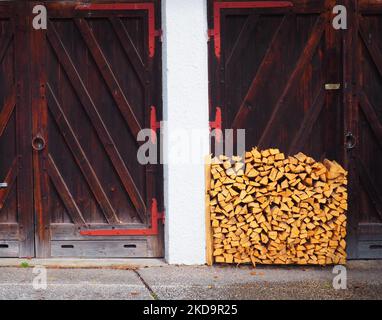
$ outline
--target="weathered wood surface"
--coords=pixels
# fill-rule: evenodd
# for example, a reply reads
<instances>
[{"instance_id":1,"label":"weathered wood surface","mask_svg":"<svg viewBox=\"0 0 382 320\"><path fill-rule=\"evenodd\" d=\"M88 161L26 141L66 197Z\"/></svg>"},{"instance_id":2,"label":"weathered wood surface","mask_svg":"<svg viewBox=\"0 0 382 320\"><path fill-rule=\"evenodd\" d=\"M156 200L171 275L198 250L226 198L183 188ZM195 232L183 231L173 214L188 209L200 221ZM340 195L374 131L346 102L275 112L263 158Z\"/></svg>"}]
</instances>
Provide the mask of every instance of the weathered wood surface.
<instances>
[{"instance_id":1,"label":"weathered wood surface","mask_svg":"<svg viewBox=\"0 0 382 320\"><path fill-rule=\"evenodd\" d=\"M380 105L382 88L382 43L380 38L382 10L380 1L368 0L347 0L343 3L348 9L348 30L342 33L334 29L331 24L332 15L327 14L336 3L330 0L314 1L292 1L293 7L286 11L275 8L259 9L223 9L221 13L221 59L215 57L213 36L209 40L210 86L210 120L214 119L216 106L221 107L223 118L223 128L246 129L246 148L256 145L265 148L275 146L290 156L301 151L319 160L326 158L334 159L349 170L349 192L350 198L348 252L350 258L362 258L357 243L361 234L360 225L366 223L382 226L380 203L382 196L382 172L378 165L382 160L381 140L382 114ZM210 30L214 28L214 0L208 0L208 22ZM340 83L340 90L325 90L326 83ZM369 234L369 239L374 239L379 228L372 228ZM366 170L366 174L361 178L359 161Z\"/></svg>"},{"instance_id":2,"label":"weathered wood surface","mask_svg":"<svg viewBox=\"0 0 382 320\"><path fill-rule=\"evenodd\" d=\"M87 241L87 246L99 246L100 241L110 241L108 237L87 238L80 235L80 230L99 225L106 229L119 228L150 227L151 202L154 197L162 207L162 170L159 165L144 166L138 163L136 156L139 145L135 137L141 129L149 127L150 106L156 106L157 117L161 118L161 52L157 36L155 56L149 46L149 23L154 22L154 29L160 29L160 1L146 1L154 3L153 9L109 10L97 10L89 16L88 11L75 9L81 2L50 1L45 4L49 13L47 30L34 30L32 26L32 3L27 1L11 1L0 3L0 148L0 182L7 182L10 187L0 190L0 236L6 240L20 239L20 256L50 257L53 249L51 245L57 235L56 230L67 241ZM130 255L159 257L163 256L163 226L156 236L144 237L148 247L137 246ZM31 145L36 141L40 144L33 149ZM116 249L109 254L117 256Z\"/></svg>"},{"instance_id":3,"label":"weathered wood surface","mask_svg":"<svg viewBox=\"0 0 382 320\"><path fill-rule=\"evenodd\" d=\"M147 241L145 240L140 241L134 240L130 240L120 241L117 240L113 241L52 241L52 257L68 257L91 258L116 258L139 257L147 255Z\"/></svg>"}]
</instances>

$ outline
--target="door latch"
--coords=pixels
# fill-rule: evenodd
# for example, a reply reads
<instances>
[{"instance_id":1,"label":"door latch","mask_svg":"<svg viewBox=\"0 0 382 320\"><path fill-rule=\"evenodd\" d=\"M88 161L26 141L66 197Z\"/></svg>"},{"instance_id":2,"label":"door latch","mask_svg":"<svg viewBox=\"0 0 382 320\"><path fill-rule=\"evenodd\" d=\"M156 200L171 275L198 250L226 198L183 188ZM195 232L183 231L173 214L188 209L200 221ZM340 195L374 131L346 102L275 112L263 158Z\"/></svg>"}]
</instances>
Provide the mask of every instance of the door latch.
<instances>
[{"instance_id":1,"label":"door latch","mask_svg":"<svg viewBox=\"0 0 382 320\"><path fill-rule=\"evenodd\" d=\"M326 83L325 86L325 90L339 90L341 86L340 83Z\"/></svg>"}]
</instances>

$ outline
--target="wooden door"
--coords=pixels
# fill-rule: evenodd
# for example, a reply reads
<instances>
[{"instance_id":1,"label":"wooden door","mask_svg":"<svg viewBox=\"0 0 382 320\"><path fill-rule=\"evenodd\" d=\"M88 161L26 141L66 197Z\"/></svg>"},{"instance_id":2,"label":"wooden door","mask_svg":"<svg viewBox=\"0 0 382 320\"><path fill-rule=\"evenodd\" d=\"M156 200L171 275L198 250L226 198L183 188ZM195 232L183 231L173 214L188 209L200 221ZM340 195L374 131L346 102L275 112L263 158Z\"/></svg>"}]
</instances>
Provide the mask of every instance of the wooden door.
<instances>
[{"instance_id":1,"label":"wooden door","mask_svg":"<svg viewBox=\"0 0 382 320\"><path fill-rule=\"evenodd\" d=\"M335 1L209 1L210 51L210 72L211 120L215 115L215 108L220 107L222 111L223 128L246 129L246 150L256 146L263 148L275 147L287 154L295 154L301 151L319 160L326 158L335 160L344 165L344 112L342 91L344 87L342 72L342 32L334 29L331 22L331 11Z\"/></svg>"},{"instance_id":2,"label":"wooden door","mask_svg":"<svg viewBox=\"0 0 382 320\"><path fill-rule=\"evenodd\" d=\"M134 4L128 1L94 5L70 2L44 2L48 12L47 30L31 30L32 64L31 76L34 80L32 89L34 178L35 184L34 194L36 218L36 243L37 257L161 257L163 253L161 225L157 226L156 200L161 203L157 187L161 182L159 166L143 166L136 160L139 144L136 139L138 132L143 128L149 128L150 107L155 106L160 113L160 47L154 31L160 24L158 12L159 5L157 1ZM34 6L38 2L28 4Z\"/></svg>"},{"instance_id":3,"label":"wooden door","mask_svg":"<svg viewBox=\"0 0 382 320\"><path fill-rule=\"evenodd\" d=\"M28 74L28 38L26 13L23 6L13 2L0 2L0 184L0 257L34 257L34 239L32 183L32 163L30 143L31 124L31 116L29 111Z\"/></svg>"},{"instance_id":4,"label":"wooden door","mask_svg":"<svg viewBox=\"0 0 382 320\"><path fill-rule=\"evenodd\" d=\"M347 120L347 139L346 144L348 148L349 162L349 168L351 175L351 202L349 208L351 240L352 244L349 251L349 257L359 259L382 258L382 172L381 168L382 158L382 39L381 35L382 25L382 4L378 1L367 1L359 0L356 7L353 6L351 12L357 12L351 16L351 38L349 42L353 50L348 57L350 71L354 87L353 96L348 99L349 110Z\"/></svg>"},{"instance_id":5,"label":"wooden door","mask_svg":"<svg viewBox=\"0 0 382 320\"><path fill-rule=\"evenodd\" d=\"M247 148L254 146L267 147L277 147L284 152L292 154L302 151L318 159L326 157L343 162L343 148L338 148L343 139L343 110L341 100L341 90L325 90L325 84L341 84L341 58L340 33L336 33L329 22L330 16L327 10L334 1L321 1L303 2L299 1L263 2L226 2L210 1L210 8L214 13L210 20L211 36L210 47L212 118L216 107L222 107L223 128L246 129L246 142ZM220 40L217 46L216 19L218 12L220 19Z\"/></svg>"}]
</instances>

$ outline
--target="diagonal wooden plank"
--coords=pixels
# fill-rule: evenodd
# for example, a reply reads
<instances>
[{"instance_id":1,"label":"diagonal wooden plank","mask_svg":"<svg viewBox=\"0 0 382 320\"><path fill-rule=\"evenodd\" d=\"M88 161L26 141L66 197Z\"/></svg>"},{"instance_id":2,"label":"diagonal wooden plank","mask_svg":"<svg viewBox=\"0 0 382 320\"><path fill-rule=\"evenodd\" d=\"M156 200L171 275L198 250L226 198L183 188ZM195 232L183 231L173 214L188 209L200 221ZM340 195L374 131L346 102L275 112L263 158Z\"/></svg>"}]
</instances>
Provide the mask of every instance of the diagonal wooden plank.
<instances>
[{"instance_id":1,"label":"diagonal wooden plank","mask_svg":"<svg viewBox=\"0 0 382 320\"><path fill-rule=\"evenodd\" d=\"M359 99L361 108L373 132L377 139L376 139L382 148L382 127L380 117L376 114L375 109L372 105L365 93L364 91L361 91L359 95Z\"/></svg>"},{"instance_id":2,"label":"diagonal wooden plank","mask_svg":"<svg viewBox=\"0 0 382 320\"><path fill-rule=\"evenodd\" d=\"M68 187L58 169L51 155L48 155L47 170L49 175L52 181L70 216L73 222L77 225L82 226L86 226L86 223Z\"/></svg>"},{"instance_id":3,"label":"diagonal wooden plank","mask_svg":"<svg viewBox=\"0 0 382 320\"><path fill-rule=\"evenodd\" d=\"M109 223L118 224L119 220L104 190L93 169L72 128L51 88L49 82L47 85L47 90L48 106L64 138L76 161L88 184L94 196L101 208L104 214L106 219Z\"/></svg>"},{"instance_id":4,"label":"diagonal wooden plank","mask_svg":"<svg viewBox=\"0 0 382 320\"><path fill-rule=\"evenodd\" d=\"M16 157L13 161L11 166L4 180L4 182L8 184L9 185L5 188L0 189L0 211L4 206L5 202L9 194L16 179L17 175L17 161Z\"/></svg>"},{"instance_id":5,"label":"diagonal wooden plank","mask_svg":"<svg viewBox=\"0 0 382 320\"><path fill-rule=\"evenodd\" d=\"M378 214L382 221L382 201L379 190L372 180L367 170L365 165L362 160L358 158L357 161L357 167L359 171L359 175L361 182L364 186L368 195L376 210Z\"/></svg>"},{"instance_id":6,"label":"diagonal wooden plank","mask_svg":"<svg viewBox=\"0 0 382 320\"><path fill-rule=\"evenodd\" d=\"M15 107L16 103L16 97L15 86L13 86L7 98L6 99L4 104L1 110L0 117L0 137L1 137L7 125Z\"/></svg>"},{"instance_id":7,"label":"diagonal wooden plank","mask_svg":"<svg viewBox=\"0 0 382 320\"><path fill-rule=\"evenodd\" d=\"M146 84L145 75L146 73L145 64L130 36L124 25L120 19L116 17L110 17L109 20L117 36L122 47L133 67L142 84Z\"/></svg>"},{"instance_id":8,"label":"diagonal wooden plank","mask_svg":"<svg viewBox=\"0 0 382 320\"><path fill-rule=\"evenodd\" d=\"M70 82L94 127L100 140L114 167L138 214L144 222L146 215L146 206L134 182L132 177L116 147L114 142L103 121L99 114L94 102L89 93L67 51L55 29L54 25L50 21L47 33L48 39L60 63L70 80Z\"/></svg>"},{"instance_id":9,"label":"diagonal wooden plank","mask_svg":"<svg viewBox=\"0 0 382 320\"><path fill-rule=\"evenodd\" d=\"M233 129L244 128L247 120L248 120L248 116L252 109L250 102L255 100L255 98L259 93L260 88L259 84L263 81L272 69L272 61L274 61L274 58L278 53L276 46L282 36L280 32L284 27L286 22L288 21L287 16L284 16L278 28L277 28L267 49L264 57L254 77L246 95L245 96L233 121L231 126Z\"/></svg>"},{"instance_id":10,"label":"diagonal wooden plank","mask_svg":"<svg viewBox=\"0 0 382 320\"><path fill-rule=\"evenodd\" d=\"M259 15L257 14L251 14L253 15L249 15L245 22L233 47L225 63L226 67L228 67L231 61L236 61L239 59L238 58L245 48L246 43L243 41L246 36L247 38L249 34L256 28L259 17Z\"/></svg>"},{"instance_id":11,"label":"diagonal wooden plank","mask_svg":"<svg viewBox=\"0 0 382 320\"><path fill-rule=\"evenodd\" d=\"M363 41L374 63L375 64L380 75L382 78L382 54L376 43L376 41L368 41L367 33L365 27L364 28L365 23L365 19L360 16L359 17L359 31L361 38Z\"/></svg>"},{"instance_id":12,"label":"diagonal wooden plank","mask_svg":"<svg viewBox=\"0 0 382 320\"><path fill-rule=\"evenodd\" d=\"M133 136L136 137L141 129L142 129L134 113L132 108L118 82L114 74L95 37L86 20L81 18L82 19L75 19L75 23L81 34L89 50L93 57L95 62L107 85L113 98L125 120L126 121Z\"/></svg>"},{"instance_id":13,"label":"diagonal wooden plank","mask_svg":"<svg viewBox=\"0 0 382 320\"><path fill-rule=\"evenodd\" d=\"M8 33L1 37L0 38L0 64L3 60L6 52L13 38L13 34Z\"/></svg>"},{"instance_id":14,"label":"diagonal wooden plank","mask_svg":"<svg viewBox=\"0 0 382 320\"><path fill-rule=\"evenodd\" d=\"M309 109L305 115L301 125L292 142L289 148L288 154L295 154L299 152L305 146L306 142L309 137L315 123L316 123L325 101L325 89L321 88L312 105Z\"/></svg>"},{"instance_id":15,"label":"diagonal wooden plank","mask_svg":"<svg viewBox=\"0 0 382 320\"><path fill-rule=\"evenodd\" d=\"M323 32L325 28L326 16L320 15L316 22L314 27L304 49L303 50L298 60L296 65L287 82L282 93L273 109L271 116L263 132L258 144L260 146L268 145L270 142L271 134L272 127L281 109L286 105L285 102L288 95L291 89L296 85L300 78L305 68L308 63L312 58L313 54L317 47L322 36Z\"/></svg>"}]
</instances>

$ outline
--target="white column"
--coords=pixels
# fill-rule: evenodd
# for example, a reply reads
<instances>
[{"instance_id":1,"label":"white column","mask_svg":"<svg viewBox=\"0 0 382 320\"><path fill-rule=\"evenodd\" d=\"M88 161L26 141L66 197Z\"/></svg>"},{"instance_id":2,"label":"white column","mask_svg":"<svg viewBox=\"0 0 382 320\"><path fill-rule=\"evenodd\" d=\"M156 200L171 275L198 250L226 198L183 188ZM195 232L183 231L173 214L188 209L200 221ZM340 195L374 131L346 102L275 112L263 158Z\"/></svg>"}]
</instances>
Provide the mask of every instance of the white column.
<instances>
[{"instance_id":1,"label":"white column","mask_svg":"<svg viewBox=\"0 0 382 320\"><path fill-rule=\"evenodd\" d=\"M164 168L166 223L165 233L166 261L171 264L205 264L205 258L204 190L205 184L203 158L208 154L208 70L207 40L207 7L206 0L162 0L163 56L163 93L164 119L167 123L167 133L164 138L165 144L164 151L169 157L169 162ZM173 147L177 143L178 152L180 145L188 149L180 152L190 153L186 141L180 144L181 138L177 134L182 130L189 132L196 129L204 130L201 139L204 146L193 157L194 163L181 164L172 162Z\"/></svg>"}]
</instances>

